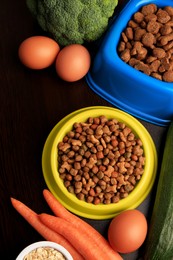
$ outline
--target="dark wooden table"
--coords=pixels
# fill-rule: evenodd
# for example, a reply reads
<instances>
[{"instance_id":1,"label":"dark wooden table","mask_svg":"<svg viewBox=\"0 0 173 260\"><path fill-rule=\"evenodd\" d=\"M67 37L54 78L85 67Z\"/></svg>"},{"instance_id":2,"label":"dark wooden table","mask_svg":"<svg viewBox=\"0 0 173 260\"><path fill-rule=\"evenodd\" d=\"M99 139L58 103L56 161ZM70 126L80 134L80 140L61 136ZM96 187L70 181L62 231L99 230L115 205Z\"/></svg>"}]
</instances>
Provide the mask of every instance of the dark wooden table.
<instances>
[{"instance_id":1,"label":"dark wooden table","mask_svg":"<svg viewBox=\"0 0 173 260\"><path fill-rule=\"evenodd\" d=\"M28 37L35 35L41 35L43 33L34 21L23 0L12 1L6 0L2 0L0 11L0 30L1 34L0 39L0 255L5 257L6 260L14 260L19 253L23 248L32 243L43 239L14 209L11 205L10 200L11 196L20 200L37 212L49 212L49 209L42 196L42 192L46 185L43 177L41 161L43 147L48 135L57 122L70 113L83 107L99 105L112 106L93 92L88 86L84 79L74 83L67 83L58 78L53 67L40 71L29 70L21 64L18 58L18 48L21 42ZM159 158L162 156L164 139L167 128L156 126L140 120L150 133L155 143L158 153ZM108 227L110 220L100 221L85 219L106 237ZM138 208L149 218L153 203L153 196L150 194L144 202ZM124 259L138 259L140 253L137 252L124 256ZM119 9L124 1L119 1Z\"/></svg>"}]
</instances>

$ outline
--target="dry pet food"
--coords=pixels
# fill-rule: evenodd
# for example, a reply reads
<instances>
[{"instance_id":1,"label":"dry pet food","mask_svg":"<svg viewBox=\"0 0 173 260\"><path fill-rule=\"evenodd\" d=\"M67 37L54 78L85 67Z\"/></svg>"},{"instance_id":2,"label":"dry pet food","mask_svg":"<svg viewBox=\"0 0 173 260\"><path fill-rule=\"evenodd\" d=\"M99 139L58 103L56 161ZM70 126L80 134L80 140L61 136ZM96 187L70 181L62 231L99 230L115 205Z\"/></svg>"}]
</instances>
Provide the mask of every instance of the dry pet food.
<instances>
[{"instance_id":1,"label":"dry pet food","mask_svg":"<svg viewBox=\"0 0 173 260\"><path fill-rule=\"evenodd\" d=\"M98 117L91 117L85 122L75 123L72 130L66 134L61 143L58 143L58 171L68 191L75 194L79 200L83 200L89 203L97 204L102 203L107 204L112 203L116 203L121 199L127 197L141 178L144 171L145 159L142 141L137 137L127 125L115 119L108 119L104 116Z\"/></svg>"},{"instance_id":2,"label":"dry pet food","mask_svg":"<svg viewBox=\"0 0 173 260\"><path fill-rule=\"evenodd\" d=\"M131 66L140 71L148 75L163 81L168 82L173 82L173 16L173 7L168 6L161 8L154 4L149 4L142 7L141 10L135 13L125 29L121 35L121 40L118 46L118 52L122 60L127 63Z\"/></svg>"}]
</instances>

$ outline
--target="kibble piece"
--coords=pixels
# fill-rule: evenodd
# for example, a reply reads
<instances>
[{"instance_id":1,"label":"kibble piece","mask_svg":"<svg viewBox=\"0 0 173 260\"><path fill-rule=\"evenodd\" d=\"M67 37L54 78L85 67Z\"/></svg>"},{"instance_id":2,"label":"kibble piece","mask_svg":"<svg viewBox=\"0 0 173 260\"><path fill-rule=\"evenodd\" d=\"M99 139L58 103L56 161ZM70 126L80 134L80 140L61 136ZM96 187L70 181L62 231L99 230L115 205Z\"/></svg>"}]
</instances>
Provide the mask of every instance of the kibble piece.
<instances>
[{"instance_id":1,"label":"kibble piece","mask_svg":"<svg viewBox=\"0 0 173 260\"><path fill-rule=\"evenodd\" d=\"M173 47L173 40L171 41L167 44L163 46L163 48L166 52L166 54L167 54L170 55L170 56L169 56L170 62L172 59L172 53L171 55L170 54L169 49L170 51Z\"/></svg>"},{"instance_id":2,"label":"kibble piece","mask_svg":"<svg viewBox=\"0 0 173 260\"><path fill-rule=\"evenodd\" d=\"M140 61L141 62L137 62L139 63L137 64L133 67L140 71L146 73L144 74L150 75L151 73L150 67L146 64L144 64L144 63Z\"/></svg>"},{"instance_id":3,"label":"kibble piece","mask_svg":"<svg viewBox=\"0 0 173 260\"><path fill-rule=\"evenodd\" d=\"M136 56L136 58L140 61L145 59L146 57L148 52L146 48L142 47Z\"/></svg>"},{"instance_id":4,"label":"kibble piece","mask_svg":"<svg viewBox=\"0 0 173 260\"><path fill-rule=\"evenodd\" d=\"M131 40L133 39L133 29L131 27L127 27L125 31L125 33L128 39Z\"/></svg>"},{"instance_id":5,"label":"kibble piece","mask_svg":"<svg viewBox=\"0 0 173 260\"><path fill-rule=\"evenodd\" d=\"M142 44L143 42L144 46L149 47L153 49L154 48L155 38L153 34L151 33L145 33L142 37Z\"/></svg>"},{"instance_id":6,"label":"kibble piece","mask_svg":"<svg viewBox=\"0 0 173 260\"><path fill-rule=\"evenodd\" d=\"M165 9L164 10L171 16L173 16L173 7L171 6L167 6L163 8Z\"/></svg>"},{"instance_id":7,"label":"kibble piece","mask_svg":"<svg viewBox=\"0 0 173 260\"><path fill-rule=\"evenodd\" d=\"M135 22L138 23L138 24L142 22L144 18L144 14L140 12L136 12L133 17Z\"/></svg>"},{"instance_id":8,"label":"kibble piece","mask_svg":"<svg viewBox=\"0 0 173 260\"><path fill-rule=\"evenodd\" d=\"M137 41L141 41L142 36L146 33L146 30L142 28L138 27L134 30L134 40Z\"/></svg>"},{"instance_id":9,"label":"kibble piece","mask_svg":"<svg viewBox=\"0 0 173 260\"><path fill-rule=\"evenodd\" d=\"M173 82L173 71L166 71L163 75L163 77L164 81L169 82Z\"/></svg>"},{"instance_id":10,"label":"kibble piece","mask_svg":"<svg viewBox=\"0 0 173 260\"><path fill-rule=\"evenodd\" d=\"M154 13L146 15L145 14L144 18L147 23L153 21L151 22L156 22L157 21L157 17L156 14L152 14Z\"/></svg>"},{"instance_id":11,"label":"kibble piece","mask_svg":"<svg viewBox=\"0 0 173 260\"><path fill-rule=\"evenodd\" d=\"M130 50L129 49L125 49L121 54L120 56L123 61L127 63L130 59L131 55L130 57Z\"/></svg>"},{"instance_id":12,"label":"kibble piece","mask_svg":"<svg viewBox=\"0 0 173 260\"><path fill-rule=\"evenodd\" d=\"M150 68L151 72L157 72L159 68L161 62L159 62L161 61L157 59L155 60L150 64Z\"/></svg>"},{"instance_id":13,"label":"kibble piece","mask_svg":"<svg viewBox=\"0 0 173 260\"><path fill-rule=\"evenodd\" d=\"M153 56L158 58L159 59L163 59L166 55L166 53L164 49L160 48L154 48L152 54L153 52Z\"/></svg>"},{"instance_id":14,"label":"kibble piece","mask_svg":"<svg viewBox=\"0 0 173 260\"><path fill-rule=\"evenodd\" d=\"M151 76L159 80L162 80L162 76L158 73L154 72L150 74L153 75Z\"/></svg>"},{"instance_id":15,"label":"kibble piece","mask_svg":"<svg viewBox=\"0 0 173 260\"><path fill-rule=\"evenodd\" d=\"M133 28L133 29L138 27L138 23L134 22L136 21L131 20L128 22L128 26L132 28Z\"/></svg>"},{"instance_id":16,"label":"kibble piece","mask_svg":"<svg viewBox=\"0 0 173 260\"><path fill-rule=\"evenodd\" d=\"M135 58L131 58L129 61L129 65L133 67L139 63L140 61Z\"/></svg>"},{"instance_id":17,"label":"kibble piece","mask_svg":"<svg viewBox=\"0 0 173 260\"><path fill-rule=\"evenodd\" d=\"M147 25L147 31L153 34L157 34L158 33L160 28L160 24L158 22L151 20L153 21L149 21Z\"/></svg>"},{"instance_id":18,"label":"kibble piece","mask_svg":"<svg viewBox=\"0 0 173 260\"><path fill-rule=\"evenodd\" d=\"M121 41L118 47L118 51L121 52L125 50L126 46L125 42Z\"/></svg>"},{"instance_id":19,"label":"kibble piece","mask_svg":"<svg viewBox=\"0 0 173 260\"><path fill-rule=\"evenodd\" d=\"M128 39L125 33L123 31L121 35L123 40L126 44L128 41Z\"/></svg>"},{"instance_id":20,"label":"kibble piece","mask_svg":"<svg viewBox=\"0 0 173 260\"><path fill-rule=\"evenodd\" d=\"M166 45L171 41L173 40L173 32L170 33L170 34L163 36L162 35L159 39L162 46Z\"/></svg>"},{"instance_id":21,"label":"kibble piece","mask_svg":"<svg viewBox=\"0 0 173 260\"><path fill-rule=\"evenodd\" d=\"M166 24L164 25L160 28L160 31L161 35L164 35L162 36L170 34L172 31L172 27L170 25Z\"/></svg>"},{"instance_id":22,"label":"kibble piece","mask_svg":"<svg viewBox=\"0 0 173 260\"><path fill-rule=\"evenodd\" d=\"M146 58L146 62L147 64L151 63L157 59L157 58L153 56L149 56Z\"/></svg>"},{"instance_id":23,"label":"kibble piece","mask_svg":"<svg viewBox=\"0 0 173 260\"><path fill-rule=\"evenodd\" d=\"M141 12L145 15L149 15L155 13L157 10L157 6L154 4L150 4L143 6L141 10Z\"/></svg>"},{"instance_id":24,"label":"kibble piece","mask_svg":"<svg viewBox=\"0 0 173 260\"><path fill-rule=\"evenodd\" d=\"M158 22L162 23L163 24L167 23L171 18L170 16L165 10L159 9L157 13L157 18Z\"/></svg>"}]
</instances>

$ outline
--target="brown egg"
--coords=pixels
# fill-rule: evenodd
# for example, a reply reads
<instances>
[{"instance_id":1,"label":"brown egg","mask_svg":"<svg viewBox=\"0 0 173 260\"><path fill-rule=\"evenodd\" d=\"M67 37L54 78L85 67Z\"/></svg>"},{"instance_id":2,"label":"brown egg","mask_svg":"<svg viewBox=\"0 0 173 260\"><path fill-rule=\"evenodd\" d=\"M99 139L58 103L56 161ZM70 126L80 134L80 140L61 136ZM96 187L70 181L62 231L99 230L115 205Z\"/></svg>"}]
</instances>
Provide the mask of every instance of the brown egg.
<instances>
[{"instance_id":1,"label":"brown egg","mask_svg":"<svg viewBox=\"0 0 173 260\"><path fill-rule=\"evenodd\" d=\"M122 212L118 215L113 218L109 226L108 231L108 239L111 246L115 251L122 253L130 253L138 249L143 243L146 237L148 228L147 221L143 213L138 210L134 209L130 210L127 210Z\"/></svg>"},{"instance_id":2,"label":"brown egg","mask_svg":"<svg viewBox=\"0 0 173 260\"><path fill-rule=\"evenodd\" d=\"M90 67L91 61L90 53L89 52L83 45L77 44L73 44L65 47L60 51L56 59L56 69L57 73L61 79L62 79L69 82L73 82L79 80L84 77L87 73Z\"/></svg>"},{"instance_id":3,"label":"brown egg","mask_svg":"<svg viewBox=\"0 0 173 260\"><path fill-rule=\"evenodd\" d=\"M32 36L34 37L30 37L23 41L19 47L18 53L20 61L26 66L29 68L34 69L43 69L48 67L53 64L56 58L58 53L60 50L60 48L57 42L52 39L48 37L42 36Z\"/></svg>"}]
</instances>

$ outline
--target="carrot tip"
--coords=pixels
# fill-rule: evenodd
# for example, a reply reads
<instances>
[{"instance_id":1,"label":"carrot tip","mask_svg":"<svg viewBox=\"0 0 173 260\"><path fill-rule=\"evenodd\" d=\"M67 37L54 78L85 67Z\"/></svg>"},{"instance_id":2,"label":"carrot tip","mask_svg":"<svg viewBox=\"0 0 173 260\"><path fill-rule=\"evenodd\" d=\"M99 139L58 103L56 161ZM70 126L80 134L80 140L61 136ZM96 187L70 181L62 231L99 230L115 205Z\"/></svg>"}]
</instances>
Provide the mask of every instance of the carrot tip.
<instances>
[{"instance_id":1,"label":"carrot tip","mask_svg":"<svg viewBox=\"0 0 173 260\"><path fill-rule=\"evenodd\" d=\"M17 200L15 198L11 197L10 196L11 203L14 204Z\"/></svg>"}]
</instances>

